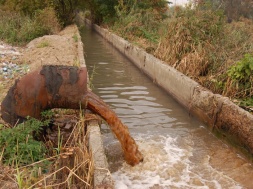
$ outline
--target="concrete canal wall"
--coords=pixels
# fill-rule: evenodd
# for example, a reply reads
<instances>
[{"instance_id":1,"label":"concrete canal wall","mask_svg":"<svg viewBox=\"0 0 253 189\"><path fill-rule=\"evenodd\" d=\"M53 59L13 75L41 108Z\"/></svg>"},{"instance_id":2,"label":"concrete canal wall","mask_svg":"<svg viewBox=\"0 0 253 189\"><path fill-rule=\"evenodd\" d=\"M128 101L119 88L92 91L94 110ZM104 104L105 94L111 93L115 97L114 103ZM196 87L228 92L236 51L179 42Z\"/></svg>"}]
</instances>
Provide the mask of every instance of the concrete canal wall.
<instances>
[{"instance_id":1,"label":"concrete canal wall","mask_svg":"<svg viewBox=\"0 0 253 189\"><path fill-rule=\"evenodd\" d=\"M92 156L94 168L93 187L95 189L113 189L114 187L114 182L112 178L110 173L108 164L104 150L103 142L100 130L100 127L97 120L90 120L88 123L87 135L88 137L88 146ZM78 40L78 44L77 48L78 60L81 66L85 66L86 67L84 56L83 45L80 34L79 33L77 34Z\"/></svg>"},{"instance_id":2,"label":"concrete canal wall","mask_svg":"<svg viewBox=\"0 0 253 189\"><path fill-rule=\"evenodd\" d=\"M189 111L189 113L197 117L207 125L208 125L211 130L240 149L245 152L253 158L253 115L236 105L227 98L218 94L214 94L191 79L180 72L169 66L164 62L147 53L142 49L137 47L120 37L107 30L91 24L89 20L86 20L86 24L94 28L96 32L97 32L113 46L129 59L141 70L147 75L158 85L164 89L178 101L183 106Z\"/></svg>"}]
</instances>

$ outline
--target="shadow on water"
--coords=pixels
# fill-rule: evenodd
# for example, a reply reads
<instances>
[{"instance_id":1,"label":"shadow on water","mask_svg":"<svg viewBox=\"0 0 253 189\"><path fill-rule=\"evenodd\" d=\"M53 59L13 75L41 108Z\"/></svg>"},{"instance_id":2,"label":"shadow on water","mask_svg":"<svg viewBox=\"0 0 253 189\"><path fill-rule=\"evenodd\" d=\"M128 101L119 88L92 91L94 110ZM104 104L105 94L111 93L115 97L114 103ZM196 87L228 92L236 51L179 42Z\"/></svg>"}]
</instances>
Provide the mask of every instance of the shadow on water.
<instances>
[{"instance_id":1,"label":"shadow on water","mask_svg":"<svg viewBox=\"0 0 253 189\"><path fill-rule=\"evenodd\" d=\"M105 147L110 168L112 175L115 180L116 188L122 189L127 188L135 189L140 188L205 188L253 188L253 168L251 164L231 148L219 140L211 133L206 129L205 125L189 115L181 106L164 91L158 87L129 61L91 29L85 27L80 29L84 45L85 57L87 67L92 78L93 92L99 96L115 111L122 121L128 126L132 136L136 140L139 147L144 156L144 162L134 167L127 165L123 160L122 152L119 144L106 125L101 126L103 134Z\"/></svg>"}]
</instances>

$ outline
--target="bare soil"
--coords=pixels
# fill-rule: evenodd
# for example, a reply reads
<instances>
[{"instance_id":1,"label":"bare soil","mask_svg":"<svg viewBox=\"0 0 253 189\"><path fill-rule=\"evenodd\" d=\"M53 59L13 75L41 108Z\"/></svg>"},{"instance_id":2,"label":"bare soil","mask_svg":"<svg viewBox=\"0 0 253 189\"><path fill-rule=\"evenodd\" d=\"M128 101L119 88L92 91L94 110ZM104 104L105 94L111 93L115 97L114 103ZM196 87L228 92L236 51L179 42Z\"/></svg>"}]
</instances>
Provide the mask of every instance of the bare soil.
<instances>
[{"instance_id":1,"label":"bare soil","mask_svg":"<svg viewBox=\"0 0 253 189\"><path fill-rule=\"evenodd\" d=\"M77 60L77 43L76 36L78 32L78 28L74 25L73 25L67 27L56 35L48 35L35 39L28 44L25 49L22 56L21 55L20 61L29 65L31 70L36 69L44 65L73 65Z\"/></svg>"},{"instance_id":2,"label":"bare soil","mask_svg":"<svg viewBox=\"0 0 253 189\"><path fill-rule=\"evenodd\" d=\"M26 65L27 67L26 72L32 71L40 68L44 65L73 65L78 64L77 53L77 39L78 29L76 25L70 25L56 35L47 35L33 40L24 47L17 47L11 46L0 41L0 68L3 68L3 64L16 64L22 67L22 66ZM16 72L14 76L10 78L6 78L4 75L0 74L0 101L2 101L8 90L13 84L16 79L22 77L23 73Z\"/></svg>"}]
</instances>

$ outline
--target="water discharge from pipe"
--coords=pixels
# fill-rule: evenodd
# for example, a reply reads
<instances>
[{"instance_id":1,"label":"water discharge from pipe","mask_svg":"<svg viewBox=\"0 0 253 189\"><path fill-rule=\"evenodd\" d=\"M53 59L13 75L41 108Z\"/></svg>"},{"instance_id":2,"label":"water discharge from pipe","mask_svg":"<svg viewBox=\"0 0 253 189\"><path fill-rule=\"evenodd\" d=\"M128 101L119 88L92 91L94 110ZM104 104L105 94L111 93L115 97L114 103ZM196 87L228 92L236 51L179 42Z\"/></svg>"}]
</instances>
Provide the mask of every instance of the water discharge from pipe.
<instances>
[{"instance_id":1,"label":"water discharge from pipe","mask_svg":"<svg viewBox=\"0 0 253 189\"><path fill-rule=\"evenodd\" d=\"M28 74L15 82L8 92L1 105L1 111L3 120L12 125L22 122L29 116L39 119L42 111L49 109L58 108L79 109L81 104L81 108L86 108L100 115L109 125L111 129L120 142L123 150L125 159L127 163L133 166L144 160L143 157L139 150L135 140L131 137L127 127L123 124L114 111L110 109L108 105L101 99L87 88L87 72L86 67L60 66L52 65L48 65L39 70L35 71Z\"/></svg>"}]
</instances>

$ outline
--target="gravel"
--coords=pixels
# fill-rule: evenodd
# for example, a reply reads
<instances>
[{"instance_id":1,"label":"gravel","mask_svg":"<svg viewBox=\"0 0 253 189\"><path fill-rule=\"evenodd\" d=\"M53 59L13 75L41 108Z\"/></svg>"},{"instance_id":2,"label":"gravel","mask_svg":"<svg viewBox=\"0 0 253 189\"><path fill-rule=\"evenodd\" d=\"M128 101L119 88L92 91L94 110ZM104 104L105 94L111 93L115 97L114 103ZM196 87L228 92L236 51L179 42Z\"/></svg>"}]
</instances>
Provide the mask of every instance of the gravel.
<instances>
[{"instance_id":1,"label":"gravel","mask_svg":"<svg viewBox=\"0 0 253 189\"><path fill-rule=\"evenodd\" d=\"M18 47L14 47L3 43L3 42L0 41L0 77L6 79L12 79L12 78L26 74L29 70L29 66L27 65L22 64L22 65L18 63L19 58L21 54Z\"/></svg>"}]
</instances>

